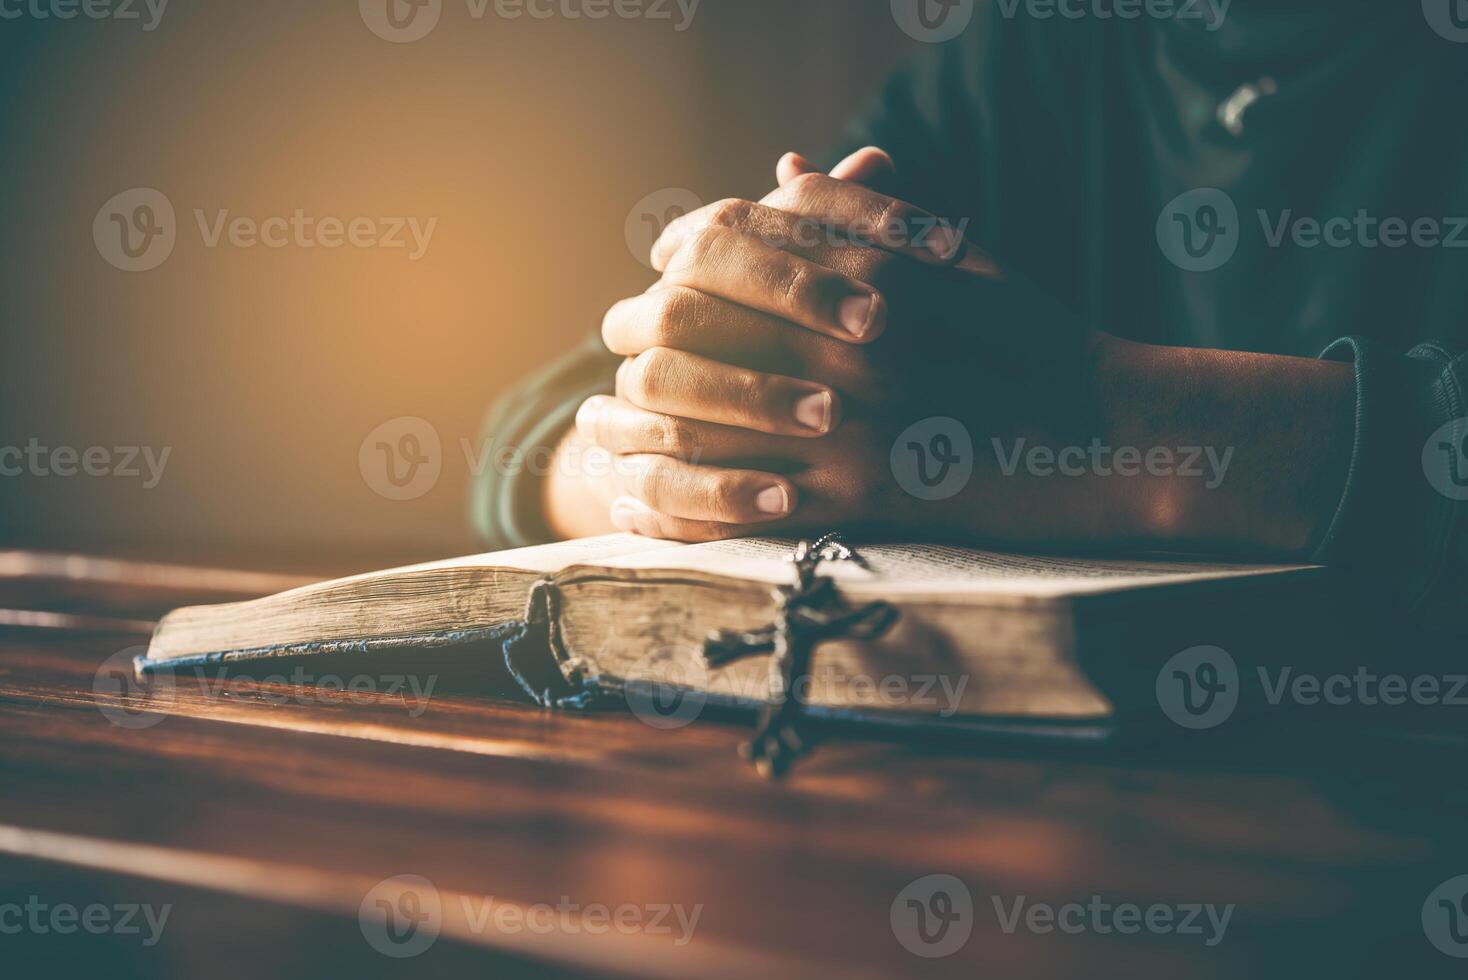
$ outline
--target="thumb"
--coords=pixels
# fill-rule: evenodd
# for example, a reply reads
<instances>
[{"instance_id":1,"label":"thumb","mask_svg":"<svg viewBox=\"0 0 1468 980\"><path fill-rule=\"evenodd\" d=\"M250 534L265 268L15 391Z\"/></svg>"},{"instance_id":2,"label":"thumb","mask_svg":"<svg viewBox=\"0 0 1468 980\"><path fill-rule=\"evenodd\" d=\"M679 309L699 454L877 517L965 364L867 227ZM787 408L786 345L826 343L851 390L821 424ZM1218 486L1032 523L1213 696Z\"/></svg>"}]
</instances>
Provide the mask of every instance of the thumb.
<instances>
[{"instance_id":1,"label":"thumb","mask_svg":"<svg viewBox=\"0 0 1468 980\"><path fill-rule=\"evenodd\" d=\"M876 183L896 174L896 166L890 155L879 148L870 146L861 149L846 157L831 170L830 176L837 179L866 184ZM777 165L777 180L782 187L801 175L819 172L818 168L802 155L793 152L783 155Z\"/></svg>"}]
</instances>

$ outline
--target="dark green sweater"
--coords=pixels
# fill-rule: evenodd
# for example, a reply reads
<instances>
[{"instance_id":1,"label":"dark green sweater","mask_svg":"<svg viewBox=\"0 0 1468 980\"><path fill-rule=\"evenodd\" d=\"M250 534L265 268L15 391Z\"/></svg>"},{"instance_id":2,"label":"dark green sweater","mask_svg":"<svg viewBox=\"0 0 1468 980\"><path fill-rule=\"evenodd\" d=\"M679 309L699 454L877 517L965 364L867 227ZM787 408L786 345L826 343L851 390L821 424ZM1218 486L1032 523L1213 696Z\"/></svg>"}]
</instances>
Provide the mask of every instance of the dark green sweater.
<instances>
[{"instance_id":1,"label":"dark green sweater","mask_svg":"<svg viewBox=\"0 0 1468 980\"><path fill-rule=\"evenodd\" d=\"M1143 342L1335 358L1355 362L1357 376L1356 441L1348 485L1316 558L1369 575L1413 625L1463 632L1468 587L1468 434L1468 427L1438 431L1468 412L1468 116L1457 103L1468 87L1468 43L1453 43L1429 28L1419 4L1310 0L1282 12L1262 0L1234 0L1221 29L1196 20L1004 17L1005 4L980 2L969 28L889 82L873 110L851 130L846 150L873 142L893 154L901 176L895 194L968 225L968 235L1103 330ZM592 342L503 397L487 423L498 448L553 444L588 395L609 390L616 360ZM545 539L534 478L491 473L474 491L475 521L494 547L511 547ZM944 356L962 355L963 337Z\"/></svg>"}]
</instances>

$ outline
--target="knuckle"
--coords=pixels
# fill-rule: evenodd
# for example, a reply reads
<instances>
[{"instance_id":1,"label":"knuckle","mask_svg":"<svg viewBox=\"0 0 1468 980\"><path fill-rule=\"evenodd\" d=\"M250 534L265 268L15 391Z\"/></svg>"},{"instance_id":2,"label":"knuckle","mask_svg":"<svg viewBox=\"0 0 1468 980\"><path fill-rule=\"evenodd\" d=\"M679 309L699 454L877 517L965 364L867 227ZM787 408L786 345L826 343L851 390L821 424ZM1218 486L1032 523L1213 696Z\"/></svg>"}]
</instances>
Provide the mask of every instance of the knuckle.
<instances>
[{"instance_id":1,"label":"knuckle","mask_svg":"<svg viewBox=\"0 0 1468 980\"><path fill-rule=\"evenodd\" d=\"M776 384L772 376L755 372L747 372L742 375L736 396L738 407L745 421L767 426L774 422L774 414L772 407Z\"/></svg>"},{"instance_id":2,"label":"knuckle","mask_svg":"<svg viewBox=\"0 0 1468 980\"><path fill-rule=\"evenodd\" d=\"M742 484L738 478L729 476L719 475L710 481L709 494L709 501L713 514L720 520L727 522L736 522L741 519L743 509L740 504Z\"/></svg>"},{"instance_id":3,"label":"knuckle","mask_svg":"<svg viewBox=\"0 0 1468 980\"><path fill-rule=\"evenodd\" d=\"M708 212L709 222L714 225L729 227L741 227L748 224L753 212L754 206L751 202L734 198L728 198L719 201L709 207Z\"/></svg>"},{"instance_id":4,"label":"knuckle","mask_svg":"<svg viewBox=\"0 0 1468 980\"><path fill-rule=\"evenodd\" d=\"M680 250L678 268L682 270L700 266L708 262L716 255L726 230L720 225L707 225L697 229L689 236Z\"/></svg>"},{"instance_id":5,"label":"knuckle","mask_svg":"<svg viewBox=\"0 0 1468 980\"><path fill-rule=\"evenodd\" d=\"M793 200L799 201L808 199L815 194L825 178L825 175L812 172L803 174L788 182L785 188Z\"/></svg>"},{"instance_id":6,"label":"knuckle","mask_svg":"<svg viewBox=\"0 0 1468 980\"><path fill-rule=\"evenodd\" d=\"M790 308L800 310L816 308L820 284L818 278L808 265L797 262L789 262L780 273L779 291Z\"/></svg>"},{"instance_id":7,"label":"knuckle","mask_svg":"<svg viewBox=\"0 0 1468 980\"><path fill-rule=\"evenodd\" d=\"M646 399L658 390L666 373L668 349L661 347L651 347L629 360L626 365L622 381L625 392L629 397Z\"/></svg>"},{"instance_id":8,"label":"knuckle","mask_svg":"<svg viewBox=\"0 0 1468 980\"><path fill-rule=\"evenodd\" d=\"M888 200L878 210L874 218L874 232L878 237L878 243L895 247L912 244L912 230L916 213L915 209L904 202L896 200Z\"/></svg>"},{"instance_id":9,"label":"knuckle","mask_svg":"<svg viewBox=\"0 0 1468 980\"><path fill-rule=\"evenodd\" d=\"M680 288L663 290L658 296L651 320L651 344L660 347L671 346L680 334L683 327L691 320L695 306L693 293Z\"/></svg>"},{"instance_id":10,"label":"knuckle","mask_svg":"<svg viewBox=\"0 0 1468 980\"><path fill-rule=\"evenodd\" d=\"M674 416L660 416L652 423L654 428L653 440L659 452L680 459L686 459L697 449L691 427L687 421Z\"/></svg>"},{"instance_id":11,"label":"knuckle","mask_svg":"<svg viewBox=\"0 0 1468 980\"><path fill-rule=\"evenodd\" d=\"M660 504L666 502L672 489L672 468L666 461L656 457L642 461L638 469L634 482L636 494L642 501L654 509L660 509Z\"/></svg>"}]
</instances>

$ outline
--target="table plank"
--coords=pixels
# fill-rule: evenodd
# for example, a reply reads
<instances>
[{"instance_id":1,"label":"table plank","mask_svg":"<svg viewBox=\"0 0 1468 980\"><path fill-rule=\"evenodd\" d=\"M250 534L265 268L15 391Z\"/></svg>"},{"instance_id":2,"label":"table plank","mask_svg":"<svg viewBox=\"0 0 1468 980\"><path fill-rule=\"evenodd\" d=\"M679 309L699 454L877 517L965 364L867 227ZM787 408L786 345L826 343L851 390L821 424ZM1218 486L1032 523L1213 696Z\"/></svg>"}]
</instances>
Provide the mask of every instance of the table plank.
<instances>
[{"instance_id":1,"label":"table plank","mask_svg":"<svg viewBox=\"0 0 1468 980\"><path fill-rule=\"evenodd\" d=\"M610 938L476 929L472 915L445 916L445 940L575 969L638 975L949 975L1058 976L1083 967L1133 975L1258 976L1331 966L1348 975L1368 963L1421 961L1428 972L1454 965L1427 946L1417 920L1423 899L1436 883L1468 868L1458 817L1461 798L1441 778L1454 750L1349 739L1339 732L1317 744L1267 729L1213 756L1176 744L1107 751L1037 752L973 742L831 740L782 784L763 783L733 753L746 728L714 719L662 732L626 713L554 714L446 685L415 715L399 695L319 692L254 679L218 689L217 678L180 678L170 692L94 691L99 666L145 638L138 630L0 629L0 853L84 867L192 891L204 888L350 918L372 884L398 874L424 875L457 910L490 895L519 907L560 903L703 908L692 941L679 947L656 935ZM1235 903L1227 940L1207 949L1197 937L1003 932L990 899L1082 903L1095 893L1110 901ZM907 883L932 872L958 876L973 893L974 935L959 954L923 961L904 950L892 928L891 905Z\"/></svg>"}]
</instances>

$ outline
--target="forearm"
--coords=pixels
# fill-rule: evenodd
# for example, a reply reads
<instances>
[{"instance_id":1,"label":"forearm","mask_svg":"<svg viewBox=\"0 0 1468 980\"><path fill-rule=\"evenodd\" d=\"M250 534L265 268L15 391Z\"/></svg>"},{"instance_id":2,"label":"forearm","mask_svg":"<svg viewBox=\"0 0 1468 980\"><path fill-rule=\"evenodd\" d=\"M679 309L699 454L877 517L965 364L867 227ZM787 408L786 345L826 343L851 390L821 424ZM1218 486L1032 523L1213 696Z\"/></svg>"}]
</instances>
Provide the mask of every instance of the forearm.
<instances>
[{"instance_id":1,"label":"forearm","mask_svg":"<svg viewBox=\"0 0 1468 980\"><path fill-rule=\"evenodd\" d=\"M1153 472L1149 466L1136 479L1112 479L1107 493L1130 531L1157 547L1209 549L1304 558L1310 555L1334 515L1346 483L1354 431L1354 378L1350 365L1299 358L1226 351L1164 347L1111 340L1101 357L1098 378L1106 439L1113 447L1164 447L1172 452L1173 472ZM1190 457L1194 464L1186 473L1180 468Z\"/></svg>"}]
</instances>

